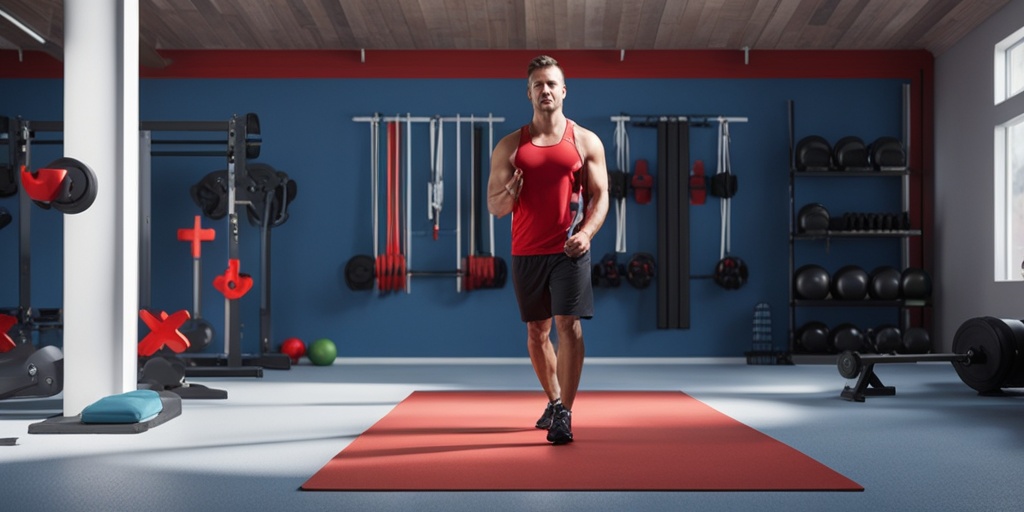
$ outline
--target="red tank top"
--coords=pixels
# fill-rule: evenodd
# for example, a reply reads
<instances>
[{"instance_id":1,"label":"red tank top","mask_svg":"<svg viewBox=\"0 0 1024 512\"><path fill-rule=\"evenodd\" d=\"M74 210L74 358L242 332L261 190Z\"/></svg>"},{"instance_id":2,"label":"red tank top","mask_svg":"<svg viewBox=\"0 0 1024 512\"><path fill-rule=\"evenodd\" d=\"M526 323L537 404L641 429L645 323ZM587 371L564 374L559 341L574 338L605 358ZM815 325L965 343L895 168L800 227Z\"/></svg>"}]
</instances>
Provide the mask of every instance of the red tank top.
<instances>
[{"instance_id":1,"label":"red tank top","mask_svg":"<svg viewBox=\"0 0 1024 512\"><path fill-rule=\"evenodd\" d=\"M512 211L512 255L519 256L557 254L564 251L564 244L571 231L582 217L582 203L574 207L574 193L579 193L582 178L578 172L583 166L582 158L576 145L572 121L568 120L562 139L556 144L549 146L538 146L533 143L528 124L521 128L519 145L512 159L513 166L522 171L523 186Z\"/></svg>"}]
</instances>

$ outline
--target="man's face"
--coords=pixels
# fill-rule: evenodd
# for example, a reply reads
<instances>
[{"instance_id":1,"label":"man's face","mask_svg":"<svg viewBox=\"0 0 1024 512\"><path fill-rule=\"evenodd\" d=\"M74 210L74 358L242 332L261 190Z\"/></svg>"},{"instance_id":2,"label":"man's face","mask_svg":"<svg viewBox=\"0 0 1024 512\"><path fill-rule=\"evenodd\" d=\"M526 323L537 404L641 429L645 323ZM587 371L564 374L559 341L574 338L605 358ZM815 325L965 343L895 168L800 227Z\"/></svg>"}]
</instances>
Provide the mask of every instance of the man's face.
<instances>
[{"instance_id":1,"label":"man's face","mask_svg":"<svg viewBox=\"0 0 1024 512\"><path fill-rule=\"evenodd\" d=\"M561 109L566 93L564 78L559 68L554 66L537 69L531 74L529 80L528 97L533 105L535 110L547 112L557 111Z\"/></svg>"}]
</instances>

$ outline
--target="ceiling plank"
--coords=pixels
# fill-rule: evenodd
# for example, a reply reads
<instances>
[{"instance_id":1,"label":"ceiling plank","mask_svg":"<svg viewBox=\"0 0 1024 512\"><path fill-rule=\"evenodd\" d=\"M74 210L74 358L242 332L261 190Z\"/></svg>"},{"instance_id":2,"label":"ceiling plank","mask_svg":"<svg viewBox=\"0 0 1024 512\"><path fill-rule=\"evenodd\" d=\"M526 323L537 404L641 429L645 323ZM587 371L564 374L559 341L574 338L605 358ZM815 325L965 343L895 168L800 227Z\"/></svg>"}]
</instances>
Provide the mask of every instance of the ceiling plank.
<instances>
[{"instance_id":1,"label":"ceiling plank","mask_svg":"<svg viewBox=\"0 0 1024 512\"><path fill-rule=\"evenodd\" d=\"M948 13L915 42L915 45L927 48L936 56L943 54L971 31L975 27L1004 7L1011 0L979 0L971 2L962 2Z\"/></svg>"},{"instance_id":2,"label":"ceiling plank","mask_svg":"<svg viewBox=\"0 0 1024 512\"><path fill-rule=\"evenodd\" d=\"M620 42L619 48L651 49L655 48L658 35L660 29L659 25L666 9L666 0L641 0L640 14L635 36L633 36L631 45L628 40ZM651 27L655 28L653 31Z\"/></svg>"},{"instance_id":3,"label":"ceiling plank","mask_svg":"<svg viewBox=\"0 0 1024 512\"><path fill-rule=\"evenodd\" d=\"M743 36L745 28L754 14L759 0L732 1L728 6L724 7L717 21L713 32L707 40L707 47L712 48L718 48L739 49L743 47Z\"/></svg>"},{"instance_id":4,"label":"ceiling plank","mask_svg":"<svg viewBox=\"0 0 1024 512\"><path fill-rule=\"evenodd\" d=\"M898 3L891 2L891 0L870 0L857 15L850 26L840 39L837 46L842 48L855 49L862 49L871 48L876 46L875 38L880 30L879 20L886 20L894 5L898 7Z\"/></svg>"},{"instance_id":5,"label":"ceiling plank","mask_svg":"<svg viewBox=\"0 0 1024 512\"><path fill-rule=\"evenodd\" d=\"M753 46L762 49L775 49L779 47L779 42L793 14L799 6L802 0L778 0L772 12L764 23L764 27Z\"/></svg>"},{"instance_id":6,"label":"ceiling plank","mask_svg":"<svg viewBox=\"0 0 1024 512\"><path fill-rule=\"evenodd\" d=\"M572 43L574 47L589 49L596 49L607 48L603 36L607 32L605 28L608 6L606 0L570 0L570 23L578 32L581 36ZM572 8L578 9L583 13L582 17L573 21L572 14ZM611 1L617 4L616 0Z\"/></svg>"},{"instance_id":7,"label":"ceiling plank","mask_svg":"<svg viewBox=\"0 0 1024 512\"><path fill-rule=\"evenodd\" d=\"M466 4L465 11L467 15L467 25L468 33L467 48L481 48L486 49L490 48L491 39L489 34L490 30L488 22L488 12L486 0L465 0Z\"/></svg>"},{"instance_id":8,"label":"ceiling plank","mask_svg":"<svg viewBox=\"0 0 1024 512\"><path fill-rule=\"evenodd\" d=\"M820 6L822 0L802 0L790 14L789 19L776 44L776 48L785 49L793 49L801 47L800 43L802 35L808 31L808 26L810 21Z\"/></svg>"},{"instance_id":9,"label":"ceiling plank","mask_svg":"<svg viewBox=\"0 0 1024 512\"><path fill-rule=\"evenodd\" d=\"M766 24L773 14L778 4L778 0L758 0L752 11L747 23L742 32L740 47L760 48L759 43L758 44Z\"/></svg>"}]
</instances>

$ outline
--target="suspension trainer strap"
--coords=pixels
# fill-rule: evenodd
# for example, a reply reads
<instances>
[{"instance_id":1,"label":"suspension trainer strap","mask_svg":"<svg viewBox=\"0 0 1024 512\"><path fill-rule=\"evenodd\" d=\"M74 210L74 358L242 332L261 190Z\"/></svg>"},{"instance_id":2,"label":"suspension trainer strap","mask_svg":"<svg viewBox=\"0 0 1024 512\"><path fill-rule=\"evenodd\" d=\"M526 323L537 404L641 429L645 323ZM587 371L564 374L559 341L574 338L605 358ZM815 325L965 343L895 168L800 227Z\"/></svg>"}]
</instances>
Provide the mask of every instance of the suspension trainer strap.
<instances>
[{"instance_id":1,"label":"suspension trainer strap","mask_svg":"<svg viewBox=\"0 0 1024 512\"><path fill-rule=\"evenodd\" d=\"M625 124L625 120L620 118L616 122L615 136L617 175L611 180L612 194L615 203L616 217L616 235L615 252L620 253L627 253L626 232L626 172L628 172L630 160L629 153L629 139Z\"/></svg>"}]
</instances>

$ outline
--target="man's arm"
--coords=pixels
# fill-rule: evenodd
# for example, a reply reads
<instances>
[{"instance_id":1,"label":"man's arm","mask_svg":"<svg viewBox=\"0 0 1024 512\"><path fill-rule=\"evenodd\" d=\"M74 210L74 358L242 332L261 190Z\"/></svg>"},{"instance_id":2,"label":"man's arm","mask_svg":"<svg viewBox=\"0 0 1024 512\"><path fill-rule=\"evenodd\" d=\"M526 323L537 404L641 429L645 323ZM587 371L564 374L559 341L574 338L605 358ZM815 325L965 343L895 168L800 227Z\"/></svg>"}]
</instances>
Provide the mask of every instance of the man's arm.
<instances>
[{"instance_id":1,"label":"man's arm","mask_svg":"<svg viewBox=\"0 0 1024 512\"><path fill-rule=\"evenodd\" d=\"M500 218L510 213L517 199L523 183L521 172L513 167L510 162L510 158L516 146L517 140L517 132L502 138L494 149L491 159L491 167L487 191L487 201L488 211L493 215Z\"/></svg>"},{"instance_id":2,"label":"man's arm","mask_svg":"<svg viewBox=\"0 0 1024 512\"><path fill-rule=\"evenodd\" d=\"M591 131L577 127L577 135L584 158L585 174L587 181L587 191L589 195L583 221L579 230L568 241L566 245L567 253L573 256L581 255L590 249L590 242L604 223L609 207L608 182L607 168L604 147L599 137Z\"/></svg>"}]
</instances>

